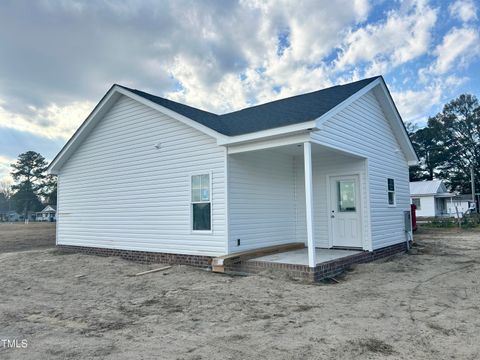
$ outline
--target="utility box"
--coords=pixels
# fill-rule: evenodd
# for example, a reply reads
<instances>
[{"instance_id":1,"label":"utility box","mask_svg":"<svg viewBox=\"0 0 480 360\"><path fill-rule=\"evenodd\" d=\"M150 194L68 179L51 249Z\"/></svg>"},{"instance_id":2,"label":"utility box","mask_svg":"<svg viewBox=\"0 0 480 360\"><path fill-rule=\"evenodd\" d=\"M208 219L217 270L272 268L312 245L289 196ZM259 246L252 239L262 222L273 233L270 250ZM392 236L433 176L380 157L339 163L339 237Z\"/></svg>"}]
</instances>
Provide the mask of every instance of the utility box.
<instances>
[{"instance_id":1,"label":"utility box","mask_svg":"<svg viewBox=\"0 0 480 360\"><path fill-rule=\"evenodd\" d=\"M404 211L404 222L405 232L411 232L412 230L412 223L411 212L409 211Z\"/></svg>"}]
</instances>

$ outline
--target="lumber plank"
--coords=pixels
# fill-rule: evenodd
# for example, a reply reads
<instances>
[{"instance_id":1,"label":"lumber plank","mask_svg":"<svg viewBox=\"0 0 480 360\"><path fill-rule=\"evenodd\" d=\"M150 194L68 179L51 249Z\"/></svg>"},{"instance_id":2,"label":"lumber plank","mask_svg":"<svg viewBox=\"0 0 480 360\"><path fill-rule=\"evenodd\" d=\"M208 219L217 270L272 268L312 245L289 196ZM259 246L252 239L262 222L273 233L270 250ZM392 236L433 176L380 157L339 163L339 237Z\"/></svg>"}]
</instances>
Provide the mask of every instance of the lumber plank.
<instances>
[{"instance_id":1,"label":"lumber plank","mask_svg":"<svg viewBox=\"0 0 480 360\"><path fill-rule=\"evenodd\" d=\"M282 252L294 250L301 249L305 247L304 243L290 243L286 244L272 246L244 251L221 256L212 259L212 272L224 272L225 265L233 262L237 262L254 258L272 254Z\"/></svg>"},{"instance_id":2,"label":"lumber plank","mask_svg":"<svg viewBox=\"0 0 480 360\"><path fill-rule=\"evenodd\" d=\"M154 269L146 271L140 272L134 275L135 276L139 276L152 273L166 270L171 268L173 266L165 266L163 267Z\"/></svg>"}]
</instances>

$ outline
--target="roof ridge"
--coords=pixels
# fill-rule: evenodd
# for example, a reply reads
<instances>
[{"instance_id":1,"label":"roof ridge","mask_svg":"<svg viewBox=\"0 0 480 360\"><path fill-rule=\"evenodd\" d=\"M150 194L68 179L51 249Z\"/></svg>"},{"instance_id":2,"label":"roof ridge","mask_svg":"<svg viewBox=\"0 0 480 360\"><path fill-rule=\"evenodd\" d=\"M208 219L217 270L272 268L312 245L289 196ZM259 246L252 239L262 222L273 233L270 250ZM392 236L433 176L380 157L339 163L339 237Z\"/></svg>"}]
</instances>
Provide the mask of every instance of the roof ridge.
<instances>
[{"instance_id":1,"label":"roof ridge","mask_svg":"<svg viewBox=\"0 0 480 360\"><path fill-rule=\"evenodd\" d=\"M375 76L343 84L331 86L329 87L308 92L294 95L282 98L251 106L219 115L220 116L229 115L235 113L240 112L244 110L251 109L278 102L308 95L313 95L313 94L332 89L345 86L357 84L364 81L366 82L370 82L377 79L383 77L380 75Z\"/></svg>"}]
</instances>

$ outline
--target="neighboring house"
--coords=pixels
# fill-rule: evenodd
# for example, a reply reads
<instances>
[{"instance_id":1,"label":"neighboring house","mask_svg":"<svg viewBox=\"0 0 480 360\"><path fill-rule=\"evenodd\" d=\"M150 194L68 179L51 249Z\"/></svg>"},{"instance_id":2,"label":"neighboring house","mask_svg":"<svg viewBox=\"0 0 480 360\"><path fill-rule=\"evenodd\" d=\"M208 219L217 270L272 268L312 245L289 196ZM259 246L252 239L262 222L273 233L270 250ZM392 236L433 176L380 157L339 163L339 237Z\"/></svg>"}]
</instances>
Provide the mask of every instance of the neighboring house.
<instances>
[{"instance_id":1,"label":"neighboring house","mask_svg":"<svg viewBox=\"0 0 480 360\"><path fill-rule=\"evenodd\" d=\"M11 211L6 210L0 212L0 221L9 222L14 222L18 221L23 220L23 216L18 214L16 211L10 210Z\"/></svg>"},{"instance_id":2,"label":"neighboring house","mask_svg":"<svg viewBox=\"0 0 480 360\"><path fill-rule=\"evenodd\" d=\"M43 222L45 221L52 222L56 220L56 205L47 205L41 212L37 212L36 215L36 221L40 221Z\"/></svg>"},{"instance_id":3,"label":"neighboring house","mask_svg":"<svg viewBox=\"0 0 480 360\"><path fill-rule=\"evenodd\" d=\"M344 248L371 251L383 249L404 249L407 238L404 215L410 208L409 165L417 164L418 160L404 126L382 77L375 77L248 108L223 115L217 115L143 92L116 85L111 88L49 166L49 173L58 174L57 229L57 245L107 253L109 249L128 251L159 253L167 259L193 263L202 259L270 246L295 242L304 243L308 249L308 266L316 267L316 248Z\"/></svg>"},{"instance_id":4,"label":"neighboring house","mask_svg":"<svg viewBox=\"0 0 480 360\"><path fill-rule=\"evenodd\" d=\"M456 217L456 215L458 210L458 214L461 218L465 213L472 211L475 207L473 199L471 194L463 194L461 195L457 195L453 197L451 202L449 205L449 212L453 214L452 215Z\"/></svg>"},{"instance_id":5,"label":"neighboring house","mask_svg":"<svg viewBox=\"0 0 480 360\"><path fill-rule=\"evenodd\" d=\"M448 192L448 190L442 180L433 180L429 181L422 181L410 182L410 193L411 201L416 207L416 217L431 217L450 216L454 216L455 209L452 213L452 199L455 195Z\"/></svg>"}]
</instances>

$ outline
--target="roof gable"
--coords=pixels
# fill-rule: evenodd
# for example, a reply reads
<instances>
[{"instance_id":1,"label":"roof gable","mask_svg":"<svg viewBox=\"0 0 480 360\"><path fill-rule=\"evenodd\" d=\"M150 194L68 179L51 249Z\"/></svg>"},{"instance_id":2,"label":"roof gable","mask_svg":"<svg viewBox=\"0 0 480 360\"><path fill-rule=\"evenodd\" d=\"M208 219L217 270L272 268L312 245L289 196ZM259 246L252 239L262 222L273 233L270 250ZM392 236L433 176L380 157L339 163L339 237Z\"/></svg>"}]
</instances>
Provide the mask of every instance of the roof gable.
<instances>
[{"instance_id":1,"label":"roof gable","mask_svg":"<svg viewBox=\"0 0 480 360\"><path fill-rule=\"evenodd\" d=\"M47 212L55 212L56 210L56 205L48 205L41 211L42 213Z\"/></svg>"}]
</instances>

